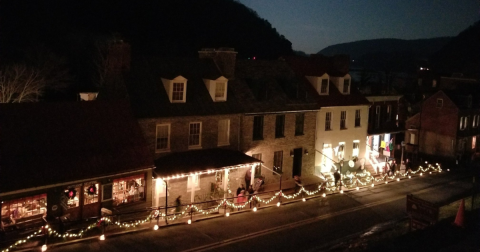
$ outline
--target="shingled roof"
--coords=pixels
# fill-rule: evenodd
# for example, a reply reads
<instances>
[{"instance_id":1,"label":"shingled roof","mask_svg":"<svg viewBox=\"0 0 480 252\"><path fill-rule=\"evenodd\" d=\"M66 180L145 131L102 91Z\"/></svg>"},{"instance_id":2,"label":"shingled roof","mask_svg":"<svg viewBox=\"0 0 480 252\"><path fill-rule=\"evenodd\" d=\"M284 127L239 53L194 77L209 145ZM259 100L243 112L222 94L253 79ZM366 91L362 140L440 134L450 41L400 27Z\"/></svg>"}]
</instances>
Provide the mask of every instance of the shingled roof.
<instances>
[{"instance_id":1,"label":"shingled roof","mask_svg":"<svg viewBox=\"0 0 480 252\"><path fill-rule=\"evenodd\" d=\"M135 63L132 68L133 69L128 88L135 114L139 118L149 118L187 116L197 116L244 113L262 113L286 111L311 110L317 110L318 106L315 101L305 89L305 84L299 79L295 75L285 62L280 60L276 61L236 60L235 77L228 80L227 101L214 103L202 79L216 79L221 76L217 67L211 59L187 59L165 58L163 59L150 59ZM171 103L162 84L161 78L172 79L180 75L187 79L186 103ZM259 89L264 89L260 92L266 91L266 96L259 97Z\"/></svg>"},{"instance_id":2,"label":"shingled roof","mask_svg":"<svg viewBox=\"0 0 480 252\"><path fill-rule=\"evenodd\" d=\"M81 180L139 170L153 168L153 158L146 146L144 138L127 102L121 101L92 101L88 102L0 104L0 193L36 187Z\"/></svg>"}]
</instances>

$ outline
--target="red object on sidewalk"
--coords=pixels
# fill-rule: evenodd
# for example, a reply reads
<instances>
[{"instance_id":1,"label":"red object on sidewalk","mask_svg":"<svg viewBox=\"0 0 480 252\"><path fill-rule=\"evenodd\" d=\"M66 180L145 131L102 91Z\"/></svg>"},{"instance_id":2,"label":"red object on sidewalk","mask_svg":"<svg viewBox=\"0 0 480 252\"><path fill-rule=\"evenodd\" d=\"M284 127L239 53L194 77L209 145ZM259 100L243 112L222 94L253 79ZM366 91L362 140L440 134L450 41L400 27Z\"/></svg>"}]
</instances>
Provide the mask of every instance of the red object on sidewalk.
<instances>
[{"instance_id":1,"label":"red object on sidewalk","mask_svg":"<svg viewBox=\"0 0 480 252\"><path fill-rule=\"evenodd\" d=\"M465 205L465 201L466 200L462 199L460 204L459 209L456 216L455 220L453 224L459 227L464 227L464 221Z\"/></svg>"}]
</instances>

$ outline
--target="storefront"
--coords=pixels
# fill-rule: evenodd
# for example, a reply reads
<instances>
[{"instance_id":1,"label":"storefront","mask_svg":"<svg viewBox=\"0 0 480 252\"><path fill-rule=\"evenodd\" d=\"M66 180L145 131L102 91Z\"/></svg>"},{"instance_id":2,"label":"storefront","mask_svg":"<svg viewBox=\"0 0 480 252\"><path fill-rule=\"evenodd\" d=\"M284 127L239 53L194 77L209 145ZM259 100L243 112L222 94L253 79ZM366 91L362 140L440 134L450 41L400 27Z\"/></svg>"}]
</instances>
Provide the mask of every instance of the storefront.
<instances>
[{"instance_id":1,"label":"storefront","mask_svg":"<svg viewBox=\"0 0 480 252\"><path fill-rule=\"evenodd\" d=\"M41 219L41 218L46 216L47 208L47 194L44 193L10 200L2 201L0 205L1 205L1 223L2 227L7 229L16 225L37 219Z\"/></svg>"}]
</instances>

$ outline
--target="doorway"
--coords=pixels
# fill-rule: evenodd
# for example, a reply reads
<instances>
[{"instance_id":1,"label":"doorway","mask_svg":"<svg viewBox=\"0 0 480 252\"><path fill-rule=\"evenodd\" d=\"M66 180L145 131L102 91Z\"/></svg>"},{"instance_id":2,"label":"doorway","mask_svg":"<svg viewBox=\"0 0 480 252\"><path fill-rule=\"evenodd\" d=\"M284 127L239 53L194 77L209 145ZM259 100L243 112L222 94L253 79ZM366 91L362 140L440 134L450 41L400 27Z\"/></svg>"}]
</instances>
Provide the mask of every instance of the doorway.
<instances>
[{"instance_id":1,"label":"doorway","mask_svg":"<svg viewBox=\"0 0 480 252\"><path fill-rule=\"evenodd\" d=\"M301 176L302 164L302 153L303 149L301 148L295 148L293 152L294 155L293 160L292 177L296 175Z\"/></svg>"}]
</instances>

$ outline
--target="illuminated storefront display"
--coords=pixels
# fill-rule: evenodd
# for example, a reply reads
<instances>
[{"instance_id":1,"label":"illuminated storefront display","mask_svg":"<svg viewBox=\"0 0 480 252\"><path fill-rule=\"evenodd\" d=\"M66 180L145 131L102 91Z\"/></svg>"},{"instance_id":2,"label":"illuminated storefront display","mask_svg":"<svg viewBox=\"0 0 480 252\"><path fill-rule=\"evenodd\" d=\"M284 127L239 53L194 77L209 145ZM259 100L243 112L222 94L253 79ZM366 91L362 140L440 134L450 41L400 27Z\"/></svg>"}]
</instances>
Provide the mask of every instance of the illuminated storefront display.
<instances>
[{"instance_id":1,"label":"illuminated storefront display","mask_svg":"<svg viewBox=\"0 0 480 252\"><path fill-rule=\"evenodd\" d=\"M47 209L47 194L41 194L33 196L21 198L13 200L5 201L2 203L1 214L1 220L4 227L15 224L15 222L21 219L26 218L33 217L31 218L45 216Z\"/></svg>"},{"instance_id":2,"label":"illuminated storefront display","mask_svg":"<svg viewBox=\"0 0 480 252\"><path fill-rule=\"evenodd\" d=\"M135 202L141 200L145 199L145 174L140 174L142 175L137 175L129 177L117 179L113 180L113 201L114 201L113 205L116 206L127 203Z\"/></svg>"}]
</instances>

